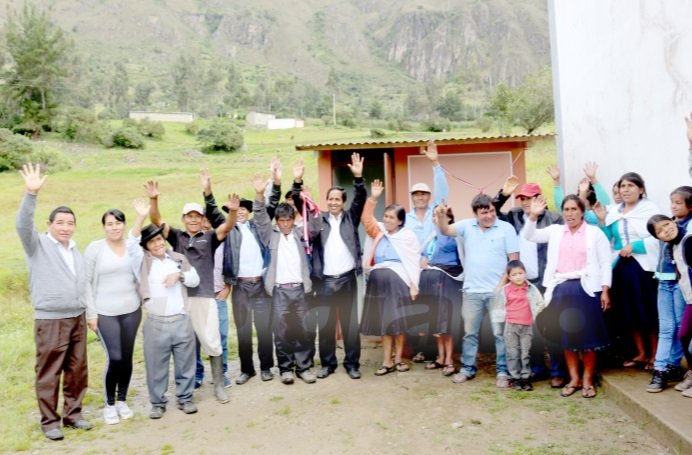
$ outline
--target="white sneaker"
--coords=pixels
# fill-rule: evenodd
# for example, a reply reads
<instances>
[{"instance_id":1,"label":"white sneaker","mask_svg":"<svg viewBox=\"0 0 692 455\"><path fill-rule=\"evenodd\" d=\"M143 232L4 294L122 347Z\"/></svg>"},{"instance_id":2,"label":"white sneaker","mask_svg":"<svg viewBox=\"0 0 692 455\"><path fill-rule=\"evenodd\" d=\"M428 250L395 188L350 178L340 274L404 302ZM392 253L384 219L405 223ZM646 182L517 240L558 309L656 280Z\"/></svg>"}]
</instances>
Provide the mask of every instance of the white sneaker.
<instances>
[{"instance_id":1,"label":"white sneaker","mask_svg":"<svg viewBox=\"0 0 692 455\"><path fill-rule=\"evenodd\" d=\"M132 410L128 407L127 403L123 401L117 401L115 407L117 411L117 413L121 419L126 420L132 418L134 414Z\"/></svg>"},{"instance_id":2,"label":"white sneaker","mask_svg":"<svg viewBox=\"0 0 692 455\"><path fill-rule=\"evenodd\" d=\"M692 370L688 370L685 374L683 380L674 387L676 391L684 391L692 387Z\"/></svg>"},{"instance_id":3,"label":"white sneaker","mask_svg":"<svg viewBox=\"0 0 692 455\"><path fill-rule=\"evenodd\" d=\"M106 405L104 408L103 415L105 424L112 425L120 423L120 418L119 420L118 412L115 406Z\"/></svg>"}]
</instances>

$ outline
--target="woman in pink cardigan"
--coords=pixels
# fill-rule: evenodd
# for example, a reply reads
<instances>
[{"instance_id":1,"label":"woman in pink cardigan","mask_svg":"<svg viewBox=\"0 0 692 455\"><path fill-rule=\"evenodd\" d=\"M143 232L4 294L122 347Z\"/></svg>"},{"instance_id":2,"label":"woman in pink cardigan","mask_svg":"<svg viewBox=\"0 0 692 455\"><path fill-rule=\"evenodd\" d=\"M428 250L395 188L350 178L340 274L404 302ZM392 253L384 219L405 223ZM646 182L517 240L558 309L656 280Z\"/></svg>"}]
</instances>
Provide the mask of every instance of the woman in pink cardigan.
<instances>
[{"instance_id":1,"label":"woman in pink cardigan","mask_svg":"<svg viewBox=\"0 0 692 455\"><path fill-rule=\"evenodd\" d=\"M371 186L371 194L365 204L361 219L368 236L363 257L367 281L361 329L361 333L368 336L381 336L383 344L383 363L374 375L381 376L395 371L404 372L411 368L402 361L402 357L407 327L407 312L418 293L420 270L420 245L414 233L404 227L406 212L401 206L394 204L385 208L382 223L373 218L378 199L385 189L381 180L374 180Z\"/></svg>"}]
</instances>

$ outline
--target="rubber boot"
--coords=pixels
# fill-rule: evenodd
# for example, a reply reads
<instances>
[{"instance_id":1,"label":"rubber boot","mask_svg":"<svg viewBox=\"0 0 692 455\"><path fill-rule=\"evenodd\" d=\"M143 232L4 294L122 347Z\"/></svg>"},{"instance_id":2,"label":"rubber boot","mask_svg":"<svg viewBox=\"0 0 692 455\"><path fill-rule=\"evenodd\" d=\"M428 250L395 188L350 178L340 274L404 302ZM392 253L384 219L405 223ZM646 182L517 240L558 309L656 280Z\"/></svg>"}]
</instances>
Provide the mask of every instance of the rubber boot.
<instances>
[{"instance_id":1,"label":"rubber boot","mask_svg":"<svg viewBox=\"0 0 692 455\"><path fill-rule=\"evenodd\" d=\"M224 387L223 374L223 361L222 356L210 356L211 367L214 384L214 393L217 400L221 403L226 403L230 401L228 396L225 391Z\"/></svg>"}]
</instances>

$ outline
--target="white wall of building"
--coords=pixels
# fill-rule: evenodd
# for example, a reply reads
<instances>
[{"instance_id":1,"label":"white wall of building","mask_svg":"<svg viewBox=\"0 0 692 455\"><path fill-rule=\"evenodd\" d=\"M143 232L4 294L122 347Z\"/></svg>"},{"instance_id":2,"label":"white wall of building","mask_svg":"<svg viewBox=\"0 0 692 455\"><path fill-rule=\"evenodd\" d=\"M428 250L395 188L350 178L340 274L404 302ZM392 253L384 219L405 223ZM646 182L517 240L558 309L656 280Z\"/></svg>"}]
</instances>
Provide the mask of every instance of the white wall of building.
<instances>
[{"instance_id":1,"label":"white wall of building","mask_svg":"<svg viewBox=\"0 0 692 455\"><path fill-rule=\"evenodd\" d=\"M132 111L129 114L129 118L136 120L148 119L154 121L184 123L190 123L194 121L194 114L186 112L154 112Z\"/></svg>"},{"instance_id":2,"label":"white wall of building","mask_svg":"<svg viewBox=\"0 0 692 455\"><path fill-rule=\"evenodd\" d=\"M563 174L563 185L568 193L575 192L585 161L593 160L599 163L599 178L608 189L625 171L638 171L645 180L650 198L659 204L664 213L669 213L668 193L679 185L691 185L687 162L689 152L684 119L692 110L692 0L549 0L553 76L555 97L558 158Z\"/></svg>"}]
</instances>

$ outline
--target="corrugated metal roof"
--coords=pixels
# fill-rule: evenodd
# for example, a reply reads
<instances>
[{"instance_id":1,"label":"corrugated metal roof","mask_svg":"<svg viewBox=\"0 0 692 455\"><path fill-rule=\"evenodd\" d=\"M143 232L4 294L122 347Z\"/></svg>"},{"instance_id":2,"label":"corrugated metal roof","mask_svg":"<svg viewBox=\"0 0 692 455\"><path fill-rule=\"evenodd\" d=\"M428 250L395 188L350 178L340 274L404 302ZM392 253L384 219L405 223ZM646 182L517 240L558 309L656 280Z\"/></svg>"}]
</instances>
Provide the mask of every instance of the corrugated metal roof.
<instances>
[{"instance_id":1,"label":"corrugated metal roof","mask_svg":"<svg viewBox=\"0 0 692 455\"><path fill-rule=\"evenodd\" d=\"M556 135L552 134L497 135L499 136L474 136L452 135L438 136L434 134L425 134L421 133L407 137L368 139L364 138L320 143L306 144L299 144L294 147L298 151L360 149L391 148L401 146L412 147L425 145L431 138L438 145L461 144L487 143L508 142L528 142L551 139Z\"/></svg>"}]
</instances>

